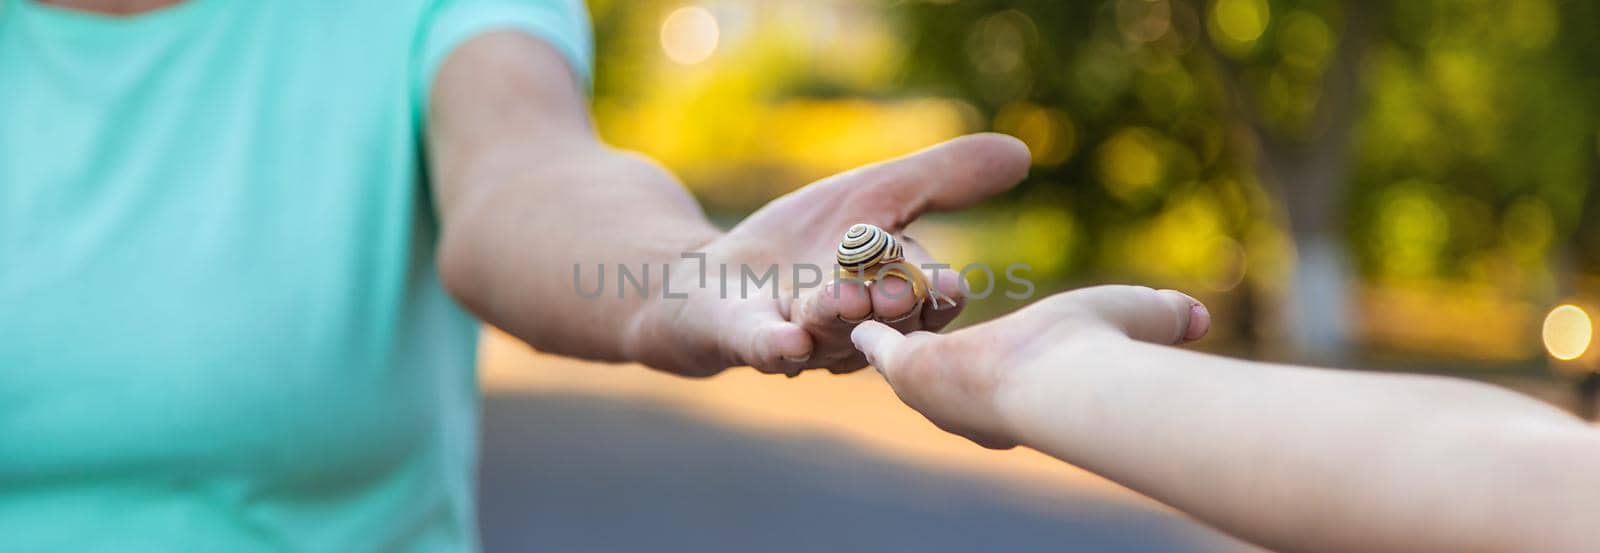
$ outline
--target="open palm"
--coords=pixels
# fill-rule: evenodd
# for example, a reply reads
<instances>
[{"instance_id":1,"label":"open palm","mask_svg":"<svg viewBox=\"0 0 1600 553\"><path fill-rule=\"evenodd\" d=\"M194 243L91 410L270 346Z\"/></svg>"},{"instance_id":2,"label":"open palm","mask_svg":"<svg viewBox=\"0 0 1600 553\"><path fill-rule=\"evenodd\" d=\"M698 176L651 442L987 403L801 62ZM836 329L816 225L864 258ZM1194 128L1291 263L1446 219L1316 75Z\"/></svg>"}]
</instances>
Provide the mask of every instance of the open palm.
<instances>
[{"instance_id":1,"label":"open palm","mask_svg":"<svg viewBox=\"0 0 1600 553\"><path fill-rule=\"evenodd\" d=\"M959 313L963 296L955 273L940 271L932 283L940 292L955 299L958 305L935 309L916 300L904 280L892 277L867 287L847 280L834 285L831 270L840 236L854 223L869 223L896 234L925 212L960 210L1014 186L1026 175L1030 154L1019 141L1003 135L983 134L961 137L898 159L867 166L821 180L771 202L705 248L704 274L700 259L687 259L673 268L673 282L689 283L688 299L662 300L648 308L636 326L634 340L640 358L652 365L677 368L688 374L712 374L728 366L751 365L764 372L792 374L811 367L843 372L864 368L866 360L851 344L849 336L857 321L876 318L903 332L941 329ZM795 264L820 266L824 285L795 291ZM740 274L745 268L757 275L778 266L777 279L759 288ZM915 243L906 241L906 255L913 264L933 261ZM701 273L709 280L705 286L696 286Z\"/></svg>"}]
</instances>

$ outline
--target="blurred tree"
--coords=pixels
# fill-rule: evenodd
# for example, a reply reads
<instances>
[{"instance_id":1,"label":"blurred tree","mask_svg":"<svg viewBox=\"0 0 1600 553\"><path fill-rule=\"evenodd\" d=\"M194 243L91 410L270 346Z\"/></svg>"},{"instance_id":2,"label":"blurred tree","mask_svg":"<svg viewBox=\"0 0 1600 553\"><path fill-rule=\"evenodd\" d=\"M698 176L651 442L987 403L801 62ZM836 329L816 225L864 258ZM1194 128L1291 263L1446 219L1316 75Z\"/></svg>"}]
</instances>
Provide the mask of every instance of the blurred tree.
<instances>
[{"instance_id":1,"label":"blurred tree","mask_svg":"<svg viewBox=\"0 0 1600 553\"><path fill-rule=\"evenodd\" d=\"M1362 72L1369 106L1357 124L1349 232L1362 270L1370 281L1393 288L1425 280L1474 283L1486 292L1449 291L1453 297L1498 294L1539 307L1531 318L1535 324L1545 307L1571 292L1571 281L1557 281L1557 275L1594 274L1595 264L1552 270L1552 261L1593 259L1581 245L1584 205L1594 202L1597 114L1595 104L1600 43L1578 23L1596 21L1597 11L1593 2L1435 0L1393 5ZM1493 340L1500 334L1529 336L1526 356L1539 354L1530 327L1462 333L1470 340ZM1527 309L1497 309L1478 316L1489 323L1520 318ZM1371 302L1367 309L1383 312L1385 303Z\"/></svg>"},{"instance_id":2,"label":"blurred tree","mask_svg":"<svg viewBox=\"0 0 1600 553\"><path fill-rule=\"evenodd\" d=\"M1563 22L1596 21L1596 7L1588 2L1440 0L1394 3L1354 0L1109 0L1105 1L973 0L907 3L901 13L912 47L906 75L910 85L965 98L999 130L1017 135L1034 149L1036 171L1011 199L1036 209L1059 210L1082 234L1055 278L1064 279L1136 278L1164 285L1207 284L1258 317L1236 330L1255 335L1270 334L1287 315L1299 345L1314 356L1348 351L1344 310L1367 304L1345 286L1357 273L1373 286L1417 287L1436 281L1485 282L1504 295L1546 301L1557 292L1547 258L1565 236L1576 237L1580 262L1600 258L1597 232L1577 232L1580 225L1592 226L1594 195L1597 120L1594 106L1600 50L1593 33L1561 29ZM1432 326L1461 334L1447 320Z\"/></svg>"},{"instance_id":3,"label":"blurred tree","mask_svg":"<svg viewBox=\"0 0 1600 553\"><path fill-rule=\"evenodd\" d=\"M1283 295L1285 240L1270 195L1263 193L1256 158L1262 146L1257 129L1298 128L1294 111L1282 107L1259 118L1234 85L1242 79L1218 51L1247 59L1254 56L1266 26L1265 4L1247 3L1230 11L1229 42L1210 45L1204 8L1183 1L1027 2L983 0L942 4L913 4L906 7L904 20L913 45L907 76L910 84L965 98L987 116L994 129L1021 137L1035 153L1035 172L1012 198L1035 209L1059 209L1083 235L1058 273L1041 275L1060 284L1085 280L1133 279L1159 286L1203 287L1232 303L1224 312L1253 312L1255 304L1273 304ZM1245 336L1266 333L1279 313L1265 310L1258 316L1224 316Z\"/></svg>"}]
</instances>

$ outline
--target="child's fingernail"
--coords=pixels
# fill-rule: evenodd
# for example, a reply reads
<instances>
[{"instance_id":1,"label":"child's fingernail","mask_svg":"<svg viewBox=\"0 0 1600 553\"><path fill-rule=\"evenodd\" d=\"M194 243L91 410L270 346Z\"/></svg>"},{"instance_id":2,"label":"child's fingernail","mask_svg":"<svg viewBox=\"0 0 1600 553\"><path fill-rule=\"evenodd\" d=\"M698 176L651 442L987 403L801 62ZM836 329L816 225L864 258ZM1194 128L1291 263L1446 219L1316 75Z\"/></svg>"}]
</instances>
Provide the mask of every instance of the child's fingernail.
<instances>
[{"instance_id":1,"label":"child's fingernail","mask_svg":"<svg viewBox=\"0 0 1600 553\"><path fill-rule=\"evenodd\" d=\"M1192 306L1189 321L1189 325L1184 337L1185 341L1189 341L1196 340L1204 336L1209 329L1210 323L1210 318L1208 310L1201 304L1197 303Z\"/></svg>"},{"instance_id":2,"label":"child's fingernail","mask_svg":"<svg viewBox=\"0 0 1600 553\"><path fill-rule=\"evenodd\" d=\"M809 353L802 356L782 356L783 359L790 362L801 363L808 361L811 356Z\"/></svg>"}]
</instances>

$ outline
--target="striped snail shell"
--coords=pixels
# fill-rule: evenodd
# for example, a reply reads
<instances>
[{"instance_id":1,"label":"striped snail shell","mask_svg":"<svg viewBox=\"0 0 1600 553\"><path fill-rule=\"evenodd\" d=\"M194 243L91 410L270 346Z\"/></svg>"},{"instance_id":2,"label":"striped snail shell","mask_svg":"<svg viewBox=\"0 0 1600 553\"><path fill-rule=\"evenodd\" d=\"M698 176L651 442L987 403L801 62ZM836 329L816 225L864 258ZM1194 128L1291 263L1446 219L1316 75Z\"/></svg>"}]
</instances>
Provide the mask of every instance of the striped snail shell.
<instances>
[{"instance_id":1,"label":"striped snail shell","mask_svg":"<svg viewBox=\"0 0 1600 553\"><path fill-rule=\"evenodd\" d=\"M855 224L848 229L838 247L836 254L837 262L843 270L854 272L860 272L880 264L897 262L903 260L903 251L901 245L891 234L876 226L868 224Z\"/></svg>"}]
</instances>

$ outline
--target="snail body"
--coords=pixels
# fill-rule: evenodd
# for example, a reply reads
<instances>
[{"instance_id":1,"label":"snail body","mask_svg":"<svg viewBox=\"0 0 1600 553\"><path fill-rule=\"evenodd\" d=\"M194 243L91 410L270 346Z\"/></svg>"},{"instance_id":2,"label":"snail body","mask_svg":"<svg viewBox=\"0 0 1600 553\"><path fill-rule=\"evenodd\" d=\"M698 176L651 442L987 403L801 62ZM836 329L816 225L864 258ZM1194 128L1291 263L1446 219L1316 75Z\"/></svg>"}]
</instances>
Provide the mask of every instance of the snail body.
<instances>
[{"instance_id":1,"label":"snail body","mask_svg":"<svg viewBox=\"0 0 1600 553\"><path fill-rule=\"evenodd\" d=\"M836 252L836 259L842 276L863 281L869 285L885 277L894 276L904 279L910 284L918 306L930 295L935 296L934 308L939 309L939 300L943 295L933 289L928 278L919 268L905 260L902 244L893 235L876 226L862 223L851 226L843 236ZM954 299L944 297L948 301L954 306Z\"/></svg>"}]
</instances>

